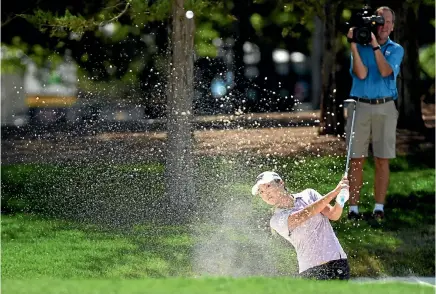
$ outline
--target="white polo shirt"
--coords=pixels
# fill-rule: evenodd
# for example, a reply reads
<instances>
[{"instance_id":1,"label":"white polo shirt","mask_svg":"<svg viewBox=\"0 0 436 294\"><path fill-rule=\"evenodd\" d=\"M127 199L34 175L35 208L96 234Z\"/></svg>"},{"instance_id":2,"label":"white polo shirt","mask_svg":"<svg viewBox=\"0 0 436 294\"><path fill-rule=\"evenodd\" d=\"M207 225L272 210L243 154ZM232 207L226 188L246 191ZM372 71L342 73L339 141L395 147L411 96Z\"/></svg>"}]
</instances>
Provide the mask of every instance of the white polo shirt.
<instances>
[{"instance_id":1,"label":"white polo shirt","mask_svg":"<svg viewBox=\"0 0 436 294\"><path fill-rule=\"evenodd\" d=\"M270 220L270 226L293 245L296 250L300 273L308 269L325 263L334 260L347 258L335 234L328 218L320 213L310 218L292 230L289 230L287 221L289 216L303 209L310 204L323 197L318 192L312 189L307 189L294 195L295 199L293 208L289 209L276 209L274 214Z\"/></svg>"}]
</instances>

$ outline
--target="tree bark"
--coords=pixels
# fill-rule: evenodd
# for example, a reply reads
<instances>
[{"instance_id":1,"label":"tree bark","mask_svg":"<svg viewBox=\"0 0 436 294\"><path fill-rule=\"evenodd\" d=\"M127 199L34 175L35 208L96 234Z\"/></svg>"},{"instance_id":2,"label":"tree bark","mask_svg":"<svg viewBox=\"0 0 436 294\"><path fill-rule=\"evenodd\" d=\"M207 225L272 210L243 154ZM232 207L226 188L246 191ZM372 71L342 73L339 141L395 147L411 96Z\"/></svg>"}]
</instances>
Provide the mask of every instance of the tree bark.
<instances>
[{"instance_id":1,"label":"tree bark","mask_svg":"<svg viewBox=\"0 0 436 294\"><path fill-rule=\"evenodd\" d=\"M194 196L194 182L193 178L194 168L192 149L193 142L192 121L192 105L194 88L193 80L194 35L195 27L194 18L189 19L185 17L184 0L173 0L172 5L172 26L171 39L172 59L170 67L168 90L167 113L167 136L165 178L165 199L173 221L184 221L189 214Z\"/></svg>"},{"instance_id":2,"label":"tree bark","mask_svg":"<svg viewBox=\"0 0 436 294\"><path fill-rule=\"evenodd\" d=\"M315 15L314 19L315 27L314 33L312 37L312 51L311 55L312 77L312 107L319 110L321 102L322 74L321 75L322 57L324 44L324 40L323 23L319 17Z\"/></svg>"},{"instance_id":3,"label":"tree bark","mask_svg":"<svg viewBox=\"0 0 436 294\"><path fill-rule=\"evenodd\" d=\"M329 134L338 135L342 135L344 131L344 126L343 107L341 106L345 97L343 97L343 91L338 91L337 86L342 87L347 86L345 85L336 83L336 77L338 70L337 63L339 55L343 54L339 49L341 46L338 36L337 24L340 20L341 5L331 0L325 2L324 9L324 15L323 19L324 25L324 48L322 60L322 74L321 113L319 135L325 135Z\"/></svg>"},{"instance_id":4,"label":"tree bark","mask_svg":"<svg viewBox=\"0 0 436 294\"><path fill-rule=\"evenodd\" d=\"M417 16L417 11L414 5L405 1L397 10L396 18L398 37L398 43L404 47L404 55L401 69L397 85L398 89L398 109L399 113L398 128L411 130L422 131L425 127L422 114L419 83L420 85L420 74L419 55L418 36L417 32L419 31Z\"/></svg>"},{"instance_id":5,"label":"tree bark","mask_svg":"<svg viewBox=\"0 0 436 294\"><path fill-rule=\"evenodd\" d=\"M253 12L253 4L249 1L234 1L233 7L231 11L232 15L236 16L237 20L233 22L233 31L235 43L234 44L234 71L236 83L232 93L241 100L246 100L245 105L239 105L242 107L247 107L249 111L257 111L256 106L257 101L250 101L247 97L247 89L251 86L244 74L246 66L244 62L244 55L243 46L245 42L249 41L253 42L252 38L255 34L249 18Z\"/></svg>"}]
</instances>

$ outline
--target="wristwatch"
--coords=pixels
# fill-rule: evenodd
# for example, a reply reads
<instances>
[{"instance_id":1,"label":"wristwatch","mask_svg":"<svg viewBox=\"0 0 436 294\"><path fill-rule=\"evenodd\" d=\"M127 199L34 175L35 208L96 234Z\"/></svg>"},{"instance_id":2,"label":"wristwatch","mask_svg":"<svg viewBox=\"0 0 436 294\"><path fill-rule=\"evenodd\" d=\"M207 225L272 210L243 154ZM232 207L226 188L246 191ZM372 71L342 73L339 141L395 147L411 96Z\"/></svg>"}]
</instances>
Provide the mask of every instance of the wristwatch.
<instances>
[{"instance_id":1,"label":"wristwatch","mask_svg":"<svg viewBox=\"0 0 436 294\"><path fill-rule=\"evenodd\" d=\"M381 49L381 46L379 45L375 47L373 47L373 51L375 51Z\"/></svg>"}]
</instances>

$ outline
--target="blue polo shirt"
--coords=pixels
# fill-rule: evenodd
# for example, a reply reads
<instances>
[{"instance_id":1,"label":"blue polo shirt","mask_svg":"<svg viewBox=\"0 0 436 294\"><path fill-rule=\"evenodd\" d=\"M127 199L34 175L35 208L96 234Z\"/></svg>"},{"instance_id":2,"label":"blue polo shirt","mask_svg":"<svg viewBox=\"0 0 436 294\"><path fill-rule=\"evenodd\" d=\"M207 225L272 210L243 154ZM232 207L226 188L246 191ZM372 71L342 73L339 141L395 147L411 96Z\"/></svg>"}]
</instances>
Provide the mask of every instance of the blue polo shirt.
<instances>
[{"instance_id":1,"label":"blue polo shirt","mask_svg":"<svg viewBox=\"0 0 436 294\"><path fill-rule=\"evenodd\" d=\"M373 50L371 45L364 45L356 44L363 63L368 68L368 73L365 79L361 80L354 74L352 69L353 65L353 58L351 54L351 62L350 71L352 78L352 87L349 95L362 98L374 99L386 97L392 97L396 100L398 95L396 79L399 72L404 53L403 47L397 43L394 42L389 38L387 42L381 46L381 51L394 72L387 77L382 77L377 66L375 58L375 53Z\"/></svg>"}]
</instances>

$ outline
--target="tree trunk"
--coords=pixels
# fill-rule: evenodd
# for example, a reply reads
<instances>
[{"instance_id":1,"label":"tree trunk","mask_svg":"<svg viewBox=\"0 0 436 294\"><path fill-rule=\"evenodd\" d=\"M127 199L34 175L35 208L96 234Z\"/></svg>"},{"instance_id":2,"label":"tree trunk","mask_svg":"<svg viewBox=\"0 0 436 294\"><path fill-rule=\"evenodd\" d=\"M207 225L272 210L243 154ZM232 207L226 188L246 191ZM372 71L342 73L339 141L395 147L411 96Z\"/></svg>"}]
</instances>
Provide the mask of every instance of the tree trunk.
<instances>
[{"instance_id":1,"label":"tree trunk","mask_svg":"<svg viewBox=\"0 0 436 294\"><path fill-rule=\"evenodd\" d=\"M172 28L171 37L172 59L169 76L167 110L167 135L165 178L165 192L167 203L167 207L173 215L170 216L173 221L184 221L189 214L194 196L193 168L192 141L193 136L192 129L193 73L194 36L195 24L193 18L189 19L185 17L184 0L173 0L172 7Z\"/></svg>"},{"instance_id":2,"label":"tree trunk","mask_svg":"<svg viewBox=\"0 0 436 294\"><path fill-rule=\"evenodd\" d=\"M321 68L322 64L322 55L324 44L324 40L323 23L319 17L315 15L314 19L315 27L314 33L312 37L312 51L311 55L312 77L312 106L315 110L320 108L322 80Z\"/></svg>"},{"instance_id":3,"label":"tree trunk","mask_svg":"<svg viewBox=\"0 0 436 294\"><path fill-rule=\"evenodd\" d=\"M419 52L418 39L419 23L417 19L417 11L414 4L410 4L406 1L398 8L396 16L397 32L397 36L398 43L402 45L404 49L404 55L401 69L398 81L398 109L399 113L398 128L421 131L425 128L424 122L422 116L420 93L420 79Z\"/></svg>"},{"instance_id":4,"label":"tree trunk","mask_svg":"<svg viewBox=\"0 0 436 294\"><path fill-rule=\"evenodd\" d=\"M251 86L244 74L246 66L244 62L244 53L243 46L245 42L249 41L253 42L252 38L254 35L254 30L250 21L250 17L253 12L253 4L249 1L234 1L233 7L231 11L232 15L236 16L237 20L233 22L233 31L235 43L233 48L234 52L234 62L233 66L236 84L233 90L233 95L241 101L246 99L245 105L241 105L241 107L247 107L249 111L257 110L254 108L257 101L251 101L247 97L247 89Z\"/></svg>"},{"instance_id":5,"label":"tree trunk","mask_svg":"<svg viewBox=\"0 0 436 294\"><path fill-rule=\"evenodd\" d=\"M339 54L342 54L339 49L341 45L338 37L337 26L339 19L340 13L342 10L339 4L331 0L325 2L324 9L324 15L323 19L324 25L324 49L322 61L322 75L321 112L319 135L331 134L336 135L342 135L344 130L344 124L343 109L341 106L345 97L341 96L344 91L340 91L341 95L337 95L337 85L336 81L337 63ZM344 85L338 85L341 87Z\"/></svg>"}]
</instances>

